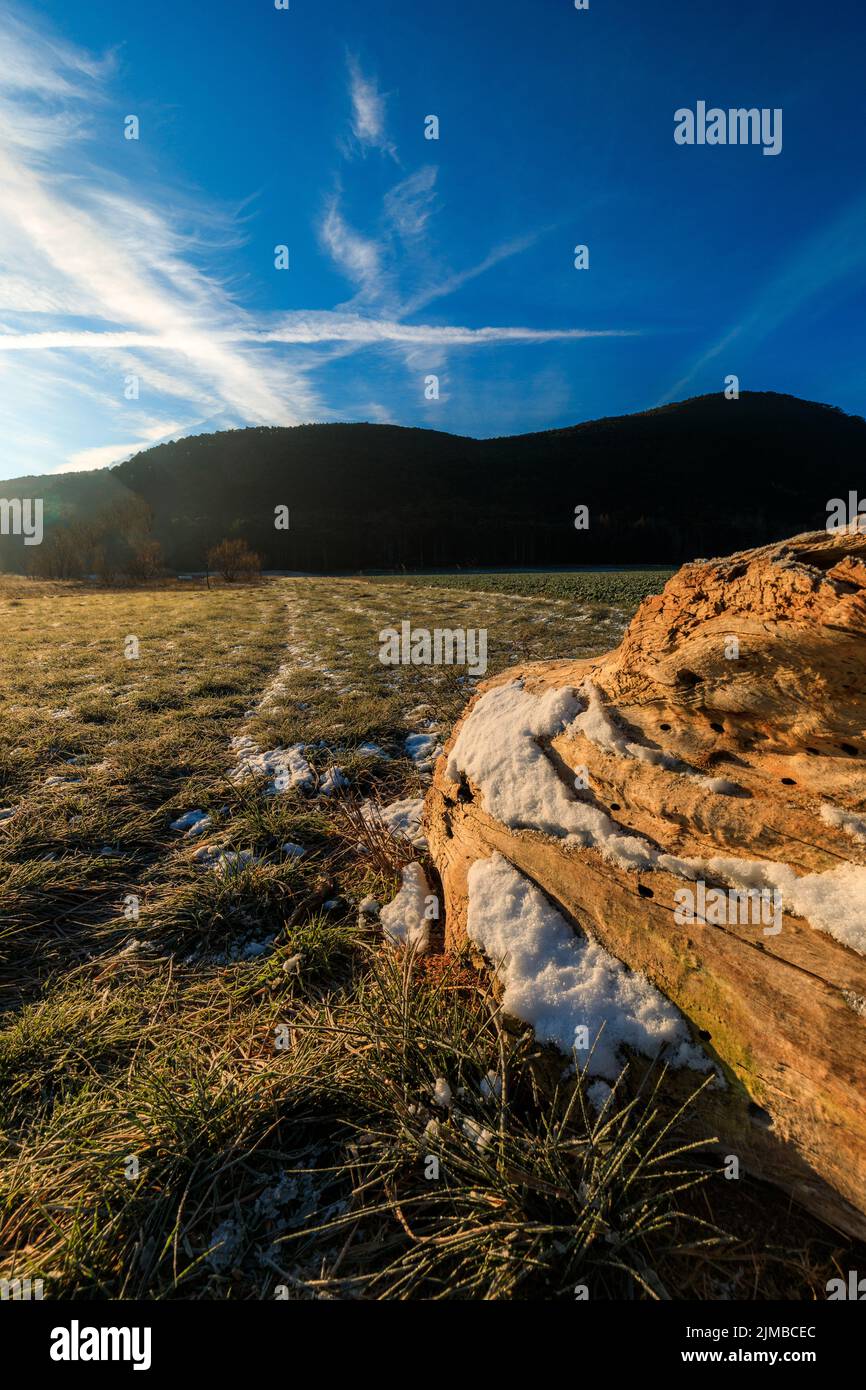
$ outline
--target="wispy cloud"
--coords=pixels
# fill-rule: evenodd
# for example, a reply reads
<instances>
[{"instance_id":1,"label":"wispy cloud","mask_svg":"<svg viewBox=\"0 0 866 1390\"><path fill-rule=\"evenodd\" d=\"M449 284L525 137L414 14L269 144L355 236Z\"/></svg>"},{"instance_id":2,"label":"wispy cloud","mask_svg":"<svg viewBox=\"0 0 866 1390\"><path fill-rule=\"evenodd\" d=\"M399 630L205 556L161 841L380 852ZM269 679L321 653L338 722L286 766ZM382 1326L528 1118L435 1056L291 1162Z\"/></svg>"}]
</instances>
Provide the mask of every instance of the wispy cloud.
<instances>
[{"instance_id":1,"label":"wispy cloud","mask_svg":"<svg viewBox=\"0 0 866 1390\"><path fill-rule=\"evenodd\" d=\"M52 37L45 26L30 29L19 13L0 18L0 182L4 190L0 213L0 343L4 348L27 342L46 350L73 345L85 350L144 346L160 348L163 374L182 388L192 419L200 418L216 401L255 422L295 423L322 408L308 380L296 374L290 393L278 364L242 346L224 329L244 318L242 310L216 277L198 269L189 257L192 240L183 224L183 200L170 200L180 211L171 215L161 209L166 190L154 187L147 194L121 171L91 164L91 125L113 68L112 58L96 59ZM229 245L234 234L225 211L204 206L187 209L205 235ZM117 334L70 333L61 320L71 318L94 325L117 327ZM127 422L142 440L135 404L123 400L121 382L116 384ZM148 364L133 357L126 361L127 372L153 378ZM66 368L66 387L77 390L77 372ZM132 159L135 147L124 149L118 128L118 147Z\"/></svg>"},{"instance_id":2,"label":"wispy cloud","mask_svg":"<svg viewBox=\"0 0 866 1390\"><path fill-rule=\"evenodd\" d=\"M274 327L249 326L213 334L214 346L249 343L260 344L311 345L326 343L348 343L368 346L382 343L425 344L436 346L463 346L515 342L547 342L635 336L630 330L557 329L539 330L526 327L491 327L469 328L459 326L417 325L360 316L345 317L325 311L285 315ZM143 333L83 330L45 333L0 335L0 352L52 349L145 348L178 351L186 339L171 334L151 335Z\"/></svg>"},{"instance_id":3,"label":"wispy cloud","mask_svg":"<svg viewBox=\"0 0 866 1390\"><path fill-rule=\"evenodd\" d=\"M375 78L366 76L362 70L357 55L349 55L348 62L351 105L351 122L353 135L362 149L375 148L397 160L396 148L386 135L386 99L379 89Z\"/></svg>"},{"instance_id":4,"label":"wispy cloud","mask_svg":"<svg viewBox=\"0 0 866 1390\"><path fill-rule=\"evenodd\" d=\"M383 287L383 248L376 240L362 235L349 226L341 211L337 194L329 202L321 227L321 237L324 247L338 266L355 285L360 298L371 299L381 294Z\"/></svg>"},{"instance_id":5,"label":"wispy cloud","mask_svg":"<svg viewBox=\"0 0 866 1390\"><path fill-rule=\"evenodd\" d=\"M244 240L237 211L190 198L142 174L134 144L125 143L110 103L115 57L82 52L26 21L21 10L0 16L0 366L3 387L0 412L7 466L22 472L102 466L174 433L200 428L206 421L287 424L341 416L340 401L324 397L322 371L347 353L389 348L406 360L421 349L433 353L622 335L597 330L406 323L428 306L533 243L533 235L499 245L469 268L455 271L436 255L431 233L437 209L437 168L428 162L382 191L372 227L348 212L338 179L317 228L322 249L352 286L347 303L284 313L251 312L217 269ZM386 102L377 81L349 59L350 125L358 147L397 156L387 131ZM390 418L374 385L371 413ZM123 386L135 377L142 399L127 395Z\"/></svg>"}]
</instances>

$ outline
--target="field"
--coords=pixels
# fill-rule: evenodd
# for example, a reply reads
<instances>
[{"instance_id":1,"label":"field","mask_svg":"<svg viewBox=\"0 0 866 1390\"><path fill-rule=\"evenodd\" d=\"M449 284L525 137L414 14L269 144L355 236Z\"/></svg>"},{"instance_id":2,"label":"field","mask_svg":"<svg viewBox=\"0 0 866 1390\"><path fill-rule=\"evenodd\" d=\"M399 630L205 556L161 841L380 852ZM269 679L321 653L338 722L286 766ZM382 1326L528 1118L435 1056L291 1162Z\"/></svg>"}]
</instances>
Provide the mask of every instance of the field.
<instances>
[{"instance_id":1,"label":"field","mask_svg":"<svg viewBox=\"0 0 866 1390\"><path fill-rule=\"evenodd\" d=\"M488 974L469 958L412 957L383 940L375 909L395 896L402 866L424 852L387 832L381 808L423 797L432 758L474 686L458 668L380 664L378 632L410 618L414 626L488 629L488 675L518 661L590 654L615 646L640 597L663 583L662 573L269 580L255 586L95 591L80 586L0 580L0 989L0 1276L44 1280L46 1298L574 1298L579 1287L591 1297L814 1298L849 1257L843 1241L749 1180L727 1184L706 1149L688 1145L654 1100L653 1083L597 1113L586 1101L582 1079L503 1024ZM300 749L298 785L275 789L269 750Z\"/></svg>"}]
</instances>

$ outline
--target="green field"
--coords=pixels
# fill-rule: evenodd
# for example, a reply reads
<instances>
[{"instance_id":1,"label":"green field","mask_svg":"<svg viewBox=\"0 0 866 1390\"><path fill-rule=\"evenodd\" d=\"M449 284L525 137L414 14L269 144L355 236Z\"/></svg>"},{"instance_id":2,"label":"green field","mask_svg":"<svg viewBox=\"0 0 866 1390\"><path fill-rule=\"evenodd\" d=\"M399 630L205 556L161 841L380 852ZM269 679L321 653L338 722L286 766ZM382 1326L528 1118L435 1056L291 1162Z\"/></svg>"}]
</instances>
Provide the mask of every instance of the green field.
<instances>
[{"instance_id":1,"label":"green field","mask_svg":"<svg viewBox=\"0 0 866 1390\"><path fill-rule=\"evenodd\" d=\"M0 1277L44 1279L46 1297L333 1298L564 1298L585 1282L594 1297L808 1297L823 1288L841 1243L744 1180L734 1205L713 1163L668 1131L649 1090L598 1115L585 1103L583 1082L502 1023L487 973L466 957L409 958L386 943L365 898L389 902L415 849L365 826L357 804L423 797L427 775L405 753L407 735L427 732L443 742L473 687L456 668L382 666L377 633L398 624L488 628L490 675L519 661L600 653L617 643L644 587L660 577L632 574L495 576L436 579L283 579L251 587L106 591L6 579L0 582L0 989ZM238 734L263 751L299 744L315 778L338 766L347 784L341 796L269 788L266 776L236 779ZM440 1077L460 1096L460 1122L433 1099ZM198 836L170 826L192 810L211 817ZM540 1089L539 1073L553 1068L556 1087Z\"/></svg>"},{"instance_id":2,"label":"green field","mask_svg":"<svg viewBox=\"0 0 866 1390\"><path fill-rule=\"evenodd\" d=\"M650 594L659 593L675 570L668 568L646 570L559 572L552 573L526 572L496 572L458 573L410 576L409 583L423 587L441 587L489 593L499 593L591 604L611 605L631 610Z\"/></svg>"}]
</instances>

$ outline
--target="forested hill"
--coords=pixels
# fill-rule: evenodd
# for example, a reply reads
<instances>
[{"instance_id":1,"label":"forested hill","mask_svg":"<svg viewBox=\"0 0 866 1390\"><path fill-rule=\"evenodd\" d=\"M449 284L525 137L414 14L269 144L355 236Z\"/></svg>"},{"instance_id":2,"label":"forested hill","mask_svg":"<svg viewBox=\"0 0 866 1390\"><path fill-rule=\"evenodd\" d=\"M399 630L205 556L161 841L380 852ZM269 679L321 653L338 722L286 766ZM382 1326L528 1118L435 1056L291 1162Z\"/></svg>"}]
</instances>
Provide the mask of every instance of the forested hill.
<instances>
[{"instance_id":1,"label":"forested hill","mask_svg":"<svg viewBox=\"0 0 866 1390\"><path fill-rule=\"evenodd\" d=\"M243 536L270 568L330 571L365 568L670 563L721 554L825 525L827 502L854 489L866 496L866 421L830 407L775 393L745 393L736 401L708 395L644 413L594 421L566 429L480 441L435 431L368 424L332 424L235 430L162 444L102 473L44 476L0 484L2 496L44 496L47 524L85 518L100 506L140 497L153 511L154 533L171 568L202 568L207 547L226 536ZM2 538L4 569L21 568L28 555L18 540ZM289 531L274 529L275 507L290 510ZM575 530L575 507L589 507L589 529Z\"/></svg>"}]
</instances>

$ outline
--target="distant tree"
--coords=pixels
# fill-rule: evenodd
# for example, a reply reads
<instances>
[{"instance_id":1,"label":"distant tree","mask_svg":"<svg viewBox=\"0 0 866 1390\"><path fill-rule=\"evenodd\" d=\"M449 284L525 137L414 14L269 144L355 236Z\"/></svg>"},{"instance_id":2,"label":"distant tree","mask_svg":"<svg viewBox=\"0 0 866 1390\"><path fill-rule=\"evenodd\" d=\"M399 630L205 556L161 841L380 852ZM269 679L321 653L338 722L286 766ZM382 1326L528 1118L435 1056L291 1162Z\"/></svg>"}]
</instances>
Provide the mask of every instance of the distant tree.
<instances>
[{"instance_id":1,"label":"distant tree","mask_svg":"<svg viewBox=\"0 0 866 1390\"><path fill-rule=\"evenodd\" d=\"M249 579L260 573L262 565L260 556L251 550L243 539L224 539L206 553L208 569L217 572L225 581L230 583L242 578Z\"/></svg>"},{"instance_id":2,"label":"distant tree","mask_svg":"<svg viewBox=\"0 0 866 1390\"><path fill-rule=\"evenodd\" d=\"M129 566L129 570L131 577L140 581L149 581L159 576L163 568L162 546L159 541L151 538L138 541L134 549Z\"/></svg>"},{"instance_id":3,"label":"distant tree","mask_svg":"<svg viewBox=\"0 0 866 1390\"><path fill-rule=\"evenodd\" d=\"M104 586L111 586L116 583L118 576L117 567L109 550L102 544L96 546L92 559L93 572Z\"/></svg>"},{"instance_id":4,"label":"distant tree","mask_svg":"<svg viewBox=\"0 0 866 1390\"><path fill-rule=\"evenodd\" d=\"M55 580L63 580L79 578L91 571L95 539L93 529L89 524L82 522L56 525L46 535L41 545L37 547L30 561L30 572L37 577Z\"/></svg>"}]
</instances>

